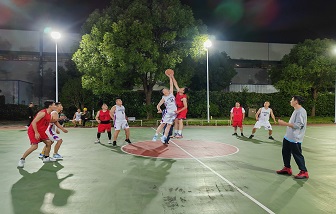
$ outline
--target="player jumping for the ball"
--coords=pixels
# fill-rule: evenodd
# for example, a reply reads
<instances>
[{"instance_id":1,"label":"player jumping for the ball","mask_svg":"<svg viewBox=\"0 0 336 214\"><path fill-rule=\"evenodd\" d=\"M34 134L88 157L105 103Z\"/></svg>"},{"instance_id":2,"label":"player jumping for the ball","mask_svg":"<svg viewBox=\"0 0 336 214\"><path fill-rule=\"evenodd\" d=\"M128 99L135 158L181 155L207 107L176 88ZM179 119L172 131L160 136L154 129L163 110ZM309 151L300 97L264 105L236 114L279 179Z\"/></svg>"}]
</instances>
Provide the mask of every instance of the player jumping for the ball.
<instances>
[{"instance_id":1,"label":"player jumping for the ball","mask_svg":"<svg viewBox=\"0 0 336 214\"><path fill-rule=\"evenodd\" d=\"M176 106L175 97L173 94L173 82L172 75L169 75L170 81L170 88L169 90L165 88L161 91L163 94L162 98L158 104L157 107L158 113L162 113L161 106L163 103L166 107L166 109L162 117L161 124L159 125L153 138L152 141L156 141L158 136L158 135L165 125L167 124L164 135L161 138L161 142L166 145L166 141L170 128L174 121L176 117L176 112L177 108Z\"/></svg>"}]
</instances>

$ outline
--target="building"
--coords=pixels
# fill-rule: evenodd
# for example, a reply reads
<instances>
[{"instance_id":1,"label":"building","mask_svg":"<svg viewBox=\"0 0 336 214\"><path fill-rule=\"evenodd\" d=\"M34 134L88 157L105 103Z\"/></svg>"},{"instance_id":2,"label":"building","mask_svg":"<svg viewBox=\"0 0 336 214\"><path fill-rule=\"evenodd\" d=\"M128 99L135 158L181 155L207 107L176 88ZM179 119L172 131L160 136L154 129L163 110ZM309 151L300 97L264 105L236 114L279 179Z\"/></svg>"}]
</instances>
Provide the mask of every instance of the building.
<instances>
[{"instance_id":1,"label":"building","mask_svg":"<svg viewBox=\"0 0 336 214\"><path fill-rule=\"evenodd\" d=\"M55 99L55 43L49 35L43 32L35 31L8 30L0 29L0 89L5 96L6 103L19 104L28 104L29 102L40 103L44 100L49 99ZM217 51L221 52L225 51L234 61L237 74L233 79L229 91L241 91L246 88L249 92L270 93L277 91L272 85L268 77L267 70L270 66L279 62L284 55L290 52L294 44L255 43L249 42L214 41L213 46L209 50L210 55L209 60L211 60L211 52ZM80 39L80 34L72 34L62 33L62 37L58 43L58 66L64 66L64 62L72 57L72 53L77 49Z\"/></svg>"}]
</instances>

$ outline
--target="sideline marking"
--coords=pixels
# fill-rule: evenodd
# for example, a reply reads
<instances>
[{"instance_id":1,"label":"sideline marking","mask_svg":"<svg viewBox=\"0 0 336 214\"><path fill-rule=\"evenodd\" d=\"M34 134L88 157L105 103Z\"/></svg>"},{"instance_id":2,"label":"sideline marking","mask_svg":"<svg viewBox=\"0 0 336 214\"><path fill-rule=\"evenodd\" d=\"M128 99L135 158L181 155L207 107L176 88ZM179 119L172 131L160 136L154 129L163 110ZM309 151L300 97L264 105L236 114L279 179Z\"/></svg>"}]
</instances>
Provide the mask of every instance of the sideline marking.
<instances>
[{"instance_id":1,"label":"sideline marking","mask_svg":"<svg viewBox=\"0 0 336 214\"><path fill-rule=\"evenodd\" d=\"M179 148L187 154L206 168L208 169L224 181L235 189L243 195L250 199L253 202L263 209L268 213L271 214L275 214L274 212L267 207L251 196L247 193L242 190L227 179L218 173L210 167L208 166L200 160L181 147L171 140L169 141L173 143L173 144ZM152 130L153 128L156 132L156 129L152 127ZM162 135L161 132L160 134Z\"/></svg>"}]
</instances>

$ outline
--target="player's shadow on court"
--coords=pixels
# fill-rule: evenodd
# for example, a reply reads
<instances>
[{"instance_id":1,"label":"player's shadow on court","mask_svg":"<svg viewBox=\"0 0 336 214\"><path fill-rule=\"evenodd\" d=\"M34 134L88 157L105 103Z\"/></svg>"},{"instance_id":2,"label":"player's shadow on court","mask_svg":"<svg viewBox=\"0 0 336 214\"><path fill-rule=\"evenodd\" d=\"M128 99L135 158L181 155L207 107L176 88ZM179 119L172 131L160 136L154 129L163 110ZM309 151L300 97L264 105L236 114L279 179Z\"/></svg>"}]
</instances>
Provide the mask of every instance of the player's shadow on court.
<instances>
[{"instance_id":1,"label":"player's shadow on court","mask_svg":"<svg viewBox=\"0 0 336 214\"><path fill-rule=\"evenodd\" d=\"M242 141L253 142L251 143L258 144L269 144L281 146L282 144L282 142L277 140L264 139L266 140L264 141L259 140L257 139L253 139L255 138L250 139L247 137L243 137L239 136L236 138Z\"/></svg>"},{"instance_id":2,"label":"player's shadow on court","mask_svg":"<svg viewBox=\"0 0 336 214\"><path fill-rule=\"evenodd\" d=\"M119 154L126 154L121 150L121 146L117 145L118 146L113 146L110 144L103 144L99 143L99 145L107 148L111 149L111 151L112 151Z\"/></svg>"},{"instance_id":3,"label":"player's shadow on court","mask_svg":"<svg viewBox=\"0 0 336 214\"><path fill-rule=\"evenodd\" d=\"M292 177L294 176L281 175L277 175L276 173L277 178L273 183L269 184L267 188L263 191L259 195L268 199L263 203L270 204L271 204L271 210L275 212L275 213L279 213L282 209L286 207L287 204L291 202L292 199L295 195L298 190L302 187L305 182L306 181L295 179ZM288 179L292 179L297 181L292 185L284 186L285 183L288 183Z\"/></svg>"},{"instance_id":4,"label":"player's shadow on court","mask_svg":"<svg viewBox=\"0 0 336 214\"><path fill-rule=\"evenodd\" d=\"M264 167L255 166L245 162L239 161L226 161L226 163L230 165L232 164L232 166L236 166L237 168L241 168L249 170L264 172L274 174L276 174L276 171L272 169L262 168Z\"/></svg>"},{"instance_id":5,"label":"player's shadow on court","mask_svg":"<svg viewBox=\"0 0 336 214\"><path fill-rule=\"evenodd\" d=\"M60 183L67 178L68 178L74 175L70 174L63 178L58 178L57 173L60 169L64 168L60 163L56 162L54 164L50 163L45 164L36 172L30 173L20 167L19 172L23 177L12 186L11 191L12 203L13 209L15 214L22 213L45 213L41 211L45 198L47 194L53 194L52 203L53 206L65 206L68 202L69 197L74 194L74 190L64 189L60 187Z\"/></svg>"}]
</instances>

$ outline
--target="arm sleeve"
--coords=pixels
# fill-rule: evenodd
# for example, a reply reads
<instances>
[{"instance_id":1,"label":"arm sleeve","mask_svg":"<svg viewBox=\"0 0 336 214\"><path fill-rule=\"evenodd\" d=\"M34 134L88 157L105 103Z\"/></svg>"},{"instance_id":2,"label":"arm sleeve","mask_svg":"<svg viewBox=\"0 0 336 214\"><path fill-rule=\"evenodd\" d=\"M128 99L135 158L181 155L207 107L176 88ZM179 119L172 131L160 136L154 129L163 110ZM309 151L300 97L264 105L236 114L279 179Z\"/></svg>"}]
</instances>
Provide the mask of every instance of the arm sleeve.
<instances>
[{"instance_id":1,"label":"arm sleeve","mask_svg":"<svg viewBox=\"0 0 336 214\"><path fill-rule=\"evenodd\" d=\"M295 118L295 120L293 124L293 129L302 129L305 125L304 118L304 114L303 116L302 112L298 112Z\"/></svg>"}]
</instances>

